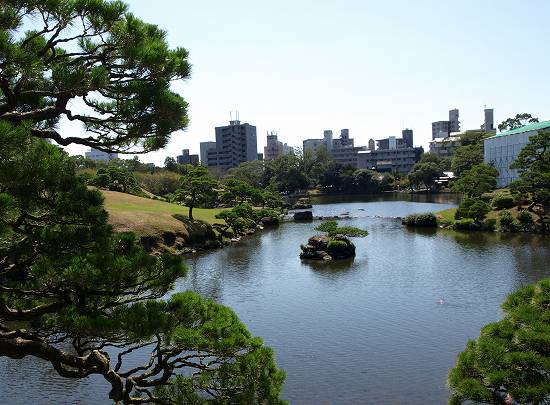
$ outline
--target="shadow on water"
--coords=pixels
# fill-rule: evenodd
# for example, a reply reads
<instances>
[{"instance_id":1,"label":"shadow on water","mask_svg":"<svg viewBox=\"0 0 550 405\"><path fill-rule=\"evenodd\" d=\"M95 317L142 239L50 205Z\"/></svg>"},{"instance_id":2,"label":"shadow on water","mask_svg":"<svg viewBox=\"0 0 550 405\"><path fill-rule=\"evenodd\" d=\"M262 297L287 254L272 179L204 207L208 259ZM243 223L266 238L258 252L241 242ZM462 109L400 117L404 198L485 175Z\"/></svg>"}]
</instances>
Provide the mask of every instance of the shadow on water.
<instances>
[{"instance_id":1,"label":"shadow on water","mask_svg":"<svg viewBox=\"0 0 550 405\"><path fill-rule=\"evenodd\" d=\"M438 230L437 228L421 227L410 227L404 226L403 228L409 233L411 234L425 236L432 237L437 235Z\"/></svg>"},{"instance_id":2,"label":"shadow on water","mask_svg":"<svg viewBox=\"0 0 550 405\"><path fill-rule=\"evenodd\" d=\"M346 273L354 269L354 258L348 258L350 259L334 260L323 260L305 259L301 259L302 264L310 268L314 271L320 274L329 274L331 275L339 273Z\"/></svg>"}]
</instances>

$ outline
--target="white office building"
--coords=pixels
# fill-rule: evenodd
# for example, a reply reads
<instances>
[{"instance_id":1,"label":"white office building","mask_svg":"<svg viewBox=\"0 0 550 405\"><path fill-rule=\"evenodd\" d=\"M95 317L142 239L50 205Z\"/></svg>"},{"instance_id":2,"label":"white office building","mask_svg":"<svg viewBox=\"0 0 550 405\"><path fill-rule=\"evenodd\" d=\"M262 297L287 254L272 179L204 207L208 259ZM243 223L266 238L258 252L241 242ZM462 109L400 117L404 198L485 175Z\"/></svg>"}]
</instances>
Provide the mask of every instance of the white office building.
<instances>
[{"instance_id":1,"label":"white office building","mask_svg":"<svg viewBox=\"0 0 550 405\"><path fill-rule=\"evenodd\" d=\"M484 162L494 167L498 170L499 174L497 178L497 187L504 187L509 186L510 182L518 178L520 173L515 169L511 169L510 166L516 159L523 147L528 143L531 136L536 134L541 130L545 130L550 129L550 120L538 123L533 123L520 128L504 132L491 137L484 140Z\"/></svg>"},{"instance_id":2,"label":"white office building","mask_svg":"<svg viewBox=\"0 0 550 405\"><path fill-rule=\"evenodd\" d=\"M113 159L119 158L117 153L110 153L91 148L89 151L85 152L85 157L92 160L99 161L107 162Z\"/></svg>"}]
</instances>

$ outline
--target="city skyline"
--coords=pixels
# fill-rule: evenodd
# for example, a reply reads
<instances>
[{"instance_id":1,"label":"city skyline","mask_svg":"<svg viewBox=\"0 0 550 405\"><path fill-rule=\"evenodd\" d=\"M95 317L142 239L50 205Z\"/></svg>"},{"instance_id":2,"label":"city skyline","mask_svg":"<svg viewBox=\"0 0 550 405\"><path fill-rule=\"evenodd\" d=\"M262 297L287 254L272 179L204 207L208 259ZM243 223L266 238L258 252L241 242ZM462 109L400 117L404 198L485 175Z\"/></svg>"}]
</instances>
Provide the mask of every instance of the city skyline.
<instances>
[{"instance_id":1,"label":"city skyline","mask_svg":"<svg viewBox=\"0 0 550 405\"><path fill-rule=\"evenodd\" d=\"M258 134L277 130L279 140L292 146L300 146L303 139L322 137L323 130L349 128L358 145L367 145L367 140L399 135L404 127L415 130L415 143L427 149L431 136L431 123L445 118L450 109L460 109L461 130L478 128L483 121L483 107L495 109L495 125L517 113L528 112L542 120L549 118L550 103L544 96L550 89L543 75L550 67L550 58L544 54L544 40L550 32L544 20L550 5L541 1L531 1L528 6L507 2L481 4L471 1L453 5L428 0L409 5L404 1L387 5L370 2L347 2L345 7L335 2L280 2L276 4L257 4L249 1L201 3L162 1L153 9L144 0L131 1L130 11L167 30L167 39L172 47L182 46L189 50L193 70L192 77L184 83L177 83L173 86L189 103L190 124L186 132L175 132L167 148L140 157L141 161L162 164L165 157L179 155L184 148L198 154L200 142L215 140L214 127L228 124L231 111L239 110L241 122L257 126ZM62 131L83 134L82 127L64 121L60 125ZM265 135L258 137L258 152L266 145ZM69 153L84 154L84 147L70 147ZM440 16L452 16L452 23L440 20Z\"/></svg>"}]
</instances>

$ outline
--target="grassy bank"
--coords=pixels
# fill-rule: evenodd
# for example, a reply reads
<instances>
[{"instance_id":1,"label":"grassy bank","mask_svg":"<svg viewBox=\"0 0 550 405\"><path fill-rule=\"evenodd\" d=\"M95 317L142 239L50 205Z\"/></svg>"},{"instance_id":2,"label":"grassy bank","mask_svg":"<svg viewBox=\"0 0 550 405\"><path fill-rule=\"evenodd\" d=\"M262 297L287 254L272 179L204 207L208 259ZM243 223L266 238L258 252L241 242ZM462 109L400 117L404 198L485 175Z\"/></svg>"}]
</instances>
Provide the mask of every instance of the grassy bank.
<instances>
[{"instance_id":1,"label":"grassy bank","mask_svg":"<svg viewBox=\"0 0 550 405\"><path fill-rule=\"evenodd\" d=\"M182 232L182 222L174 218L172 214L179 214L187 216L188 212L187 208L179 205L156 200L149 199L123 193L111 191L101 191L105 197L105 207L109 214L109 221L114 227L116 231L132 231L142 235L149 235L158 234L164 232ZM223 209L205 209L195 208L193 212L194 219L202 220L211 224L222 222L214 217Z\"/></svg>"}]
</instances>

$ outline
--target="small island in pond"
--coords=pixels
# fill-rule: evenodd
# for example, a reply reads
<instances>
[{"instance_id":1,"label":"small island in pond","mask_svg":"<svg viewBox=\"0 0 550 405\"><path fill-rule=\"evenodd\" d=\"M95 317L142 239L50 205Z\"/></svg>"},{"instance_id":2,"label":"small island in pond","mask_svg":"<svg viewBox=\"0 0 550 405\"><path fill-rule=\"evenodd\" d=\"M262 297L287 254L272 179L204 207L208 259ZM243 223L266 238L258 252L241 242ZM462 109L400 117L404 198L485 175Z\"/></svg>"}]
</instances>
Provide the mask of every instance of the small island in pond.
<instances>
[{"instance_id":1,"label":"small island in pond","mask_svg":"<svg viewBox=\"0 0 550 405\"><path fill-rule=\"evenodd\" d=\"M347 226L343 227L339 227L337 221L325 221L314 229L327 233L324 235L318 235L310 237L306 245L301 245L300 259L328 260L347 259L355 256L355 245L350 241L349 237L363 237L368 235L368 231L353 227Z\"/></svg>"}]
</instances>

